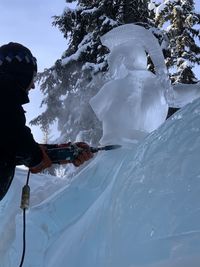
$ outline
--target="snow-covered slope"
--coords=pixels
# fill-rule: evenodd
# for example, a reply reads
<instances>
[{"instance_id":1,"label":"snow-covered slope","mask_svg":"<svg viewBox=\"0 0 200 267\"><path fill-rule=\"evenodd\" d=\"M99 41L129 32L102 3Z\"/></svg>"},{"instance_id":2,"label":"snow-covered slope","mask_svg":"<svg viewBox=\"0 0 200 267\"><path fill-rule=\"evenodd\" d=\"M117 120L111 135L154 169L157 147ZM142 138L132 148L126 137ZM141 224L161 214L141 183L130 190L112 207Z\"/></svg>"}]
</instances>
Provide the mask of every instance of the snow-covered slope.
<instances>
[{"instance_id":1,"label":"snow-covered slope","mask_svg":"<svg viewBox=\"0 0 200 267\"><path fill-rule=\"evenodd\" d=\"M33 175L31 179L32 195L31 207L27 215L27 252L24 267L66 267L134 267L138 266L171 267L199 267L200 263L200 166L199 162L200 148L200 100L196 100L177 113L157 130L150 134L139 144L127 140L122 148L114 151L99 153L83 171L75 178L71 184L65 185L66 181L51 177ZM19 208L21 186L25 179L25 172L17 171L15 180L7 196L0 204L0 260L0 267L16 267L20 257L22 238L21 219L21 212Z\"/></svg>"}]
</instances>

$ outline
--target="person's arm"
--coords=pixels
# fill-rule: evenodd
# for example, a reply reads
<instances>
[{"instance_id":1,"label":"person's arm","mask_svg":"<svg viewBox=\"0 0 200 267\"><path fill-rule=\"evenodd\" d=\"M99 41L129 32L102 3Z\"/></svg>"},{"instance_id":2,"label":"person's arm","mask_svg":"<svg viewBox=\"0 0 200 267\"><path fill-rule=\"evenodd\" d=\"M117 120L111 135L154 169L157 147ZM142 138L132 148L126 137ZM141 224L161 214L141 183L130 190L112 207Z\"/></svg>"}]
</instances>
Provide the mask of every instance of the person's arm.
<instances>
[{"instance_id":1,"label":"person's arm","mask_svg":"<svg viewBox=\"0 0 200 267\"><path fill-rule=\"evenodd\" d=\"M17 152L18 159L21 159L21 163L29 167L32 173L36 173L40 172L46 168L50 167L52 163L46 152L47 148L53 146L51 145L39 144L35 141L33 136L29 127L26 126L26 121L23 109L19 107L13 111L12 107L7 114L10 118L9 125L7 122L7 132L12 133L16 133L11 137L10 137ZM92 158L93 156L89 149L86 149L90 147L86 143L82 142L78 142L77 145L85 149L75 160L71 161L63 161L59 163L62 164L71 163L78 167L86 161ZM56 146L60 146L59 144Z\"/></svg>"},{"instance_id":2,"label":"person's arm","mask_svg":"<svg viewBox=\"0 0 200 267\"><path fill-rule=\"evenodd\" d=\"M13 127L15 130L16 136L15 134L15 139L17 156L22 156L28 162L29 166L33 166L38 164L41 162L43 154L39 145L34 139L34 138L29 127L26 126L26 121L23 108L22 107L18 107L15 114L13 114Z\"/></svg>"},{"instance_id":3,"label":"person's arm","mask_svg":"<svg viewBox=\"0 0 200 267\"><path fill-rule=\"evenodd\" d=\"M23 108L19 105L17 105L12 99L4 103L3 104L0 109L1 110L2 122L3 127L1 133L2 138L4 143L5 149L12 150L16 157L16 165L25 165L30 168L40 165L40 171L41 169L41 164L44 160L44 153L38 143L35 141L33 136L29 127L26 126L26 121ZM48 161L48 166L52 165ZM42 166L45 168L47 165Z\"/></svg>"}]
</instances>

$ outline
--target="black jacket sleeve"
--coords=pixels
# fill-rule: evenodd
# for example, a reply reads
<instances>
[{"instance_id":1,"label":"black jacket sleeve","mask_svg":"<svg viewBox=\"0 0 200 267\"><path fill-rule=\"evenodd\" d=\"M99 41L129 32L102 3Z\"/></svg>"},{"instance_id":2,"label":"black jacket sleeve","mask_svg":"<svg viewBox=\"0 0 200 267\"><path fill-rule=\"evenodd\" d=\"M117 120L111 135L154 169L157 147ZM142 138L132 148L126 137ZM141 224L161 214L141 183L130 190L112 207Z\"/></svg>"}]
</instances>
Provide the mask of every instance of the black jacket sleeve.
<instances>
[{"instance_id":1,"label":"black jacket sleeve","mask_svg":"<svg viewBox=\"0 0 200 267\"><path fill-rule=\"evenodd\" d=\"M21 158L21 163L27 165L25 166L31 167L36 165L40 163L42 159L42 153L38 143L34 139L32 134L30 128L26 126L26 121L24 111L21 105L14 98L10 97L11 98L6 100L0 107L0 111L2 119L2 127L0 135L1 142L1 146L5 154L6 155L10 155L14 153L19 162L15 164L20 164L20 160Z\"/></svg>"}]
</instances>

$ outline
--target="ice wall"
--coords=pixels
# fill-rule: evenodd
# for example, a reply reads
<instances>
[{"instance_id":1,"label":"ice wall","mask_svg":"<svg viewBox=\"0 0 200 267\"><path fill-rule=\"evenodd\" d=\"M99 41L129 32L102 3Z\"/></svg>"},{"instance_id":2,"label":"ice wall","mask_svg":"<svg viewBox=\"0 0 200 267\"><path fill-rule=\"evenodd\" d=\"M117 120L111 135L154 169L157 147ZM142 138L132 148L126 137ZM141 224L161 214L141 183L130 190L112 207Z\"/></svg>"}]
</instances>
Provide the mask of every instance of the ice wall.
<instances>
[{"instance_id":1,"label":"ice wall","mask_svg":"<svg viewBox=\"0 0 200 267\"><path fill-rule=\"evenodd\" d=\"M71 184L51 192L48 198L47 177L38 192L37 183L33 183L32 198L39 201L33 203L28 214L27 252L25 262L26 267L41 267L66 266L80 267L84 266L91 267L95 266L116 267L184 267L189 266L198 267L200 262L199 252L200 246L200 205L199 201L200 177L199 153L200 149L200 101L198 100L183 109L145 139L142 143L137 145L130 143L118 150L100 153L76 178ZM19 257L21 238L21 214L14 209L12 201L8 197L6 217L12 215L12 222L16 221L16 226L8 229L5 225L5 211L0 213L1 221L0 236L7 231L12 238L4 240L5 253L1 255L1 267L14 267ZM45 197L40 197L46 189Z\"/></svg>"}]
</instances>

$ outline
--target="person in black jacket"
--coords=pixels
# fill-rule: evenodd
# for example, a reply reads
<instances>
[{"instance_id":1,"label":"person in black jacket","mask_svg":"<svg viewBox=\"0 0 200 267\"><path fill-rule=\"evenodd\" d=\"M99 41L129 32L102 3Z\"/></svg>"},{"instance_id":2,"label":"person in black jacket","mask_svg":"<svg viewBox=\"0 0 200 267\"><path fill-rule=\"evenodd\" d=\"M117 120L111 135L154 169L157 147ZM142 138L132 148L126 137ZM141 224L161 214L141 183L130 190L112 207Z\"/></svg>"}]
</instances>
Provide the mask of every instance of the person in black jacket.
<instances>
[{"instance_id":1,"label":"person in black jacket","mask_svg":"<svg viewBox=\"0 0 200 267\"><path fill-rule=\"evenodd\" d=\"M47 146L36 143L29 127L26 126L26 121L24 111L22 105L29 102L28 94L30 90L35 88L34 79L37 73L37 64L36 59L28 48L20 44L12 42L0 47L0 122L1 126L0 131L0 200L4 197L8 190L13 179L16 165L26 165L32 173L36 173L40 172L46 168L50 167L52 163L46 152L45 152ZM85 142L77 143L76 144L85 150L72 162L75 166L79 166L94 155L89 151L89 147ZM61 163L70 163L68 161Z\"/></svg>"}]
</instances>

